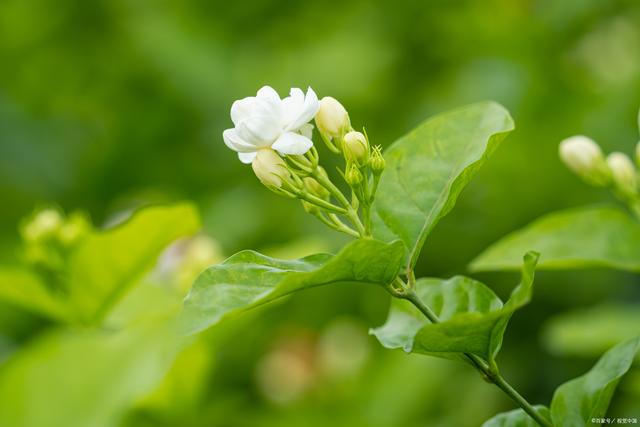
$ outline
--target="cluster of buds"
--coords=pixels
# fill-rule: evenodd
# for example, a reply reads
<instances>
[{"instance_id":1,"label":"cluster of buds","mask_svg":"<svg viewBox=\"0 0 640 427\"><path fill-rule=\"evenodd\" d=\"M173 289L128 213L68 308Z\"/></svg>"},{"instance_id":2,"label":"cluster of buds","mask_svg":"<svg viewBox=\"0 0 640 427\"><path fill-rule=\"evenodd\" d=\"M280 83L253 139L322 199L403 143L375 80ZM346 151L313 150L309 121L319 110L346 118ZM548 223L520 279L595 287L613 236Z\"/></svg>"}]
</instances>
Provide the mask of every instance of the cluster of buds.
<instances>
[{"instance_id":1,"label":"cluster of buds","mask_svg":"<svg viewBox=\"0 0 640 427\"><path fill-rule=\"evenodd\" d=\"M586 182L594 186L603 187L611 187L617 196L632 206L636 206L640 202L639 185L640 180L636 166L629 156L621 152L612 152L605 158L598 144L587 136L573 136L561 142L559 148L560 157L569 168ZM637 165L640 165L640 142L636 147L635 159Z\"/></svg>"},{"instance_id":2,"label":"cluster of buds","mask_svg":"<svg viewBox=\"0 0 640 427\"><path fill-rule=\"evenodd\" d=\"M66 217L57 209L49 207L37 211L24 221L20 228L20 232L24 243L24 252L25 260L31 264L49 270L61 270L68 253L91 231L91 225L86 216L80 213L74 213Z\"/></svg>"},{"instance_id":3,"label":"cluster of buds","mask_svg":"<svg viewBox=\"0 0 640 427\"><path fill-rule=\"evenodd\" d=\"M314 91L309 88L306 95L298 88L291 89L290 96L283 99L270 87L265 86L254 96L235 101L231 109L231 117L235 127L224 132L223 137L227 146L237 152L241 161L251 164L254 172L263 185L275 193L301 200L303 208L334 229L358 237L371 236L370 210L385 163L380 146L371 147L366 133L353 130L348 112L339 101L331 97L326 97L318 101ZM345 164L339 171L351 191L351 198L346 197L331 180L325 170L319 163L319 154L313 143L313 119L322 139L330 151L343 157Z\"/></svg>"}]
</instances>

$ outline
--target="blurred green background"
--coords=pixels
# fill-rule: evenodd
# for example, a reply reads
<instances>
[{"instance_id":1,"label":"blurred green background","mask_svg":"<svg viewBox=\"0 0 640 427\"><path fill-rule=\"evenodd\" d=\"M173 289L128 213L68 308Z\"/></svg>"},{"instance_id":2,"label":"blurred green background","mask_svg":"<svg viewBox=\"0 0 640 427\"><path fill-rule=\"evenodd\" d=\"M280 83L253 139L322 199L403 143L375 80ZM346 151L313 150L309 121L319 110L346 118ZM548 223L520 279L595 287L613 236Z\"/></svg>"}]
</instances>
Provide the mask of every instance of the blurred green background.
<instances>
[{"instance_id":1,"label":"blurred green background","mask_svg":"<svg viewBox=\"0 0 640 427\"><path fill-rule=\"evenodd\" d=\"M335 1L144 1L2 0L0 7L0 264L12 264L18 257L18 222L37 206L52 202L67 211L88 211L95 224L106 224L122 212L144 205L181 200L194 200L202 213L205 233L215 240L219 253L227 256L246 247L287 258L336 249L344 240L305 215L296 202L279 198L266 190L222 142L222 131L230 126L229 105L268 83L284 96L291 86L311 87L321 96L334 96L348 108L354 126L365 126L372 141L386 146L427 117L447 109L483 99L494 99L509 108L518 127L464 192L454 212L439 225L422 253L418 274L444 277L465 272L467 263L493 241L548 211L591 203L613 202L607 193L586 187L557 160L557 143L576 132L594 137L607 152L615 149L631 154L638 137L637 115L640 104L640 4L635 0ZM388 301L382 290L345 287L309 291L236 320L205 334L181 353L169 374L175 384L149 387L124 401L116 426L475 426L512 403L463 365L383 350L366 330L383 322ZM553 329L564 312L626 302L636 321L640 290L638 276L601 270L581 272L539 274L534 302L514 317L501 359L505 376L533 402L548 402L556 385L585 371L618 334L615 325L600 331ZM0 360L9 359L51 327L47 321L3 302L0 306ZM616 414L640 416L640 374L625 380L612 409ZM503 297L516 282L517 276L505 273L477 275Z\"/></svg>"}]
</instances>

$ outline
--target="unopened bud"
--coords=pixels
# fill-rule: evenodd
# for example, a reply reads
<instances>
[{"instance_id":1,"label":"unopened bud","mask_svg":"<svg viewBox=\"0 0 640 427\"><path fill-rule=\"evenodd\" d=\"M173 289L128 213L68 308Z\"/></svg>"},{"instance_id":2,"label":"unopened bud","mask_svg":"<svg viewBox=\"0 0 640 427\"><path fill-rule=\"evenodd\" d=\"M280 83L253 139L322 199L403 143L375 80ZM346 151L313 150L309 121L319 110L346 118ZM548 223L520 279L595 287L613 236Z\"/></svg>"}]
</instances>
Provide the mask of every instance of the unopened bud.
<instances>
[{"instance_id":1,"label":"unopened bud","mask_svg":"<svg viewBox=\"0 0 640 427\"><path fill-rule=\"evenodd\" d=\"M616 189L626 196L630 196L636 194L637 184L637 174L632 161L626 154L619 152L613 152L607 157L606 161L611 173Z\"/></svg>"},{"instance_id":2,"label":"unopened bud","mask_svg":"<svg viewBox=\"0 0 640 427\"><path fill-rule=\"evenodd\" d=\"M319 131L330 138L339 137L343 135L350 127L350 120L347 112L340 102L331 97L325 97L320 100L320 103L319 109L315 117L315 121Z\"/></svg>"},{"instance_id":3,"label":"unopened bud","mask_svg":"<svg viewBox=\"0 0 640 427\"><path fill-rule=\"evenodd\" d=\"M259 180L267 187L272 187L281 188L284 182L290 177L290 173L284 160L273 150L269 148L258 150L258 151L256 156L252 163L252 167Z\"/></svg>"},{"instance_id":4,"label":"unopened bud","mask_svg":"<svg viewBox=\"0 0 640 427\"><path fill-rule=\"evenodd\" d=\"M559 154L561 159L567 166L571 170L589 183L596 186L606 186L610 181L611 175L599 146L591 139L585 136L573 136L561 142L559 148Z\"/></svg>"},{"instance_id":5,"label":"unopened bud","mask_svg":"<svg viewBox=\"0 0 640 427\"><path fill-rule=\"evenodd\" d=\"M308 192L313 195L322 199L327 199L330 194L328 190L324 187L316 180L310 177L303 178L304 185Z\"/></svg>"},{"instance_id":6,"label":"unopened bud","mask_svg":"<svg viewBox=\"0 0 640 427\"><path fill-rule=\"evenodd\" d=\"M359 169L355 164L351 164L351 165L348 169L346 174L345 175L345 179L348 184L353 187L357 186L358 185L362 182L363 178L363 176Z\"/></svg>"},{"instance_id":7,"label":"unopened bud","mask_svg":"<svg viewBox=\"0 0 640 427\"><path fill-rule=\"evenodd\" d=\"M371 155L370 163L370 167L372 171L375 175L380 175L383 171L386 165L385 159L382 154L381 146L377 146L373 147L373 151Z\"/></svg>"},{"instance_id":8,"label":"unopened bud","mask_svg":"<svg viewBox=\"0 0 640 427\"><path fill-rule=\"evenodd\" d=\"M91 224L85 215L80 213L74 213L69 216L58 232L58 236L61 243L66 246L72 246L88 234L91 228Z\"/></svg>"},{"instance_id":9,"label":"unopened bud","mask_svg":"<svg viewBox=\"0 0 640 427\"><path fill-rule=\"evenodd\" d=\"M367 162L369 155L369 145L365 136L365 135L360 132L355 131L351 131L344 135L343 142L343 150L346 160L350 162L356 163L361 166Z\"/></svg>"},{"instance_id":10,"label":"unopened bud","mask_svg":"<svg viewBox=\"0 0 640 427\"><path fill-rule=\"evenodd\" d=\"M29 242L34 242L54 236L59 230L63 223L63 219L60 213L56 209L48 208L36 213L29 222L25 224L21 231L24 239Z\"/></svg>"}]
</instances>

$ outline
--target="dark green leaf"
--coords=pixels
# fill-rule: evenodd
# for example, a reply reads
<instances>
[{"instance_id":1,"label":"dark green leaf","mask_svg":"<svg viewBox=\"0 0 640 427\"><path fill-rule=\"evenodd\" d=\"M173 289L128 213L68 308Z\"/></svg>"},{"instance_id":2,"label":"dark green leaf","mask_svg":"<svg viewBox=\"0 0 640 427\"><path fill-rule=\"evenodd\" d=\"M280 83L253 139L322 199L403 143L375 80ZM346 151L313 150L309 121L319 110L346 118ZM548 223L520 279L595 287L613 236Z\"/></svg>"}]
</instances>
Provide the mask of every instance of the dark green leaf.
<instances>
[{"instance_id":1,"label":"dark green leaf","mask_svg":"<svg viewBox=\"0 0 640 427\"><path fill-rule=\"evenodd\" d=\"M481 283L466 277L457 276L448 280L436 279L419 279L416 284L416 292L423 303L432 309L441 322L435 324L431 323L414 307L408 301L398 300L393 302L387 322L372 332L386 348L402 348L406 351L448 357L455 353L472 353L489 360L495 358L501 346L503 335L509 320L514 311L528 303L531 296L533 276L537 255L529 252L525 257L521 283L514 290L510 298L504 306L500 300L491 290Z\"/></svg>"},{"instance_id":2,"label":"dark green leaf","mask_svg":"<svg viewBox=\"0 0 640 427\"><path fill-rule=\"evenodd\" d=\"M539 424L535 421L522 409L518 409L499 414L484 423L481 427L539 427ZM544 418L550 419L549 409L541 405L537 405L533 408L540 413Z\"/></svg>"},{"instance_id":3,"label":"dark green leaf","mask_svg":"<svg viewBox=\"0 0 640 427\"><path fill-rule=\"evenodd\" d=\"M199 227L199 218L196 210L191 204L179 204L171 206L146 208L137 213L125 223L114 228L93 234L84 240L82 244L71 258L69 284L72 299L81 321L94 322L101 320L112 306L125 294L131 286L153 267L158 256L166 246L178 238L196 232Z\"/></svg>"},{"instance_id":4,"label":"dark green leaf","mask_svg":"<svg viewBox=\"0 0 640 427\"><path fill-rule=\"evenodd\" d=\"M539 268L546 269L569 269L589 267L608 267L631 271L640 271L640 223L621 210L607 207L584 207L549 214L535 221L523 229L510 234L491 246L472 262L470 268L475 271L500 270L508 270L517 268L522 250L534 250L541 253Z\"/></svg>"},{"instance_id":5,"label":"dark green leaf","mask_svg":"<svg viewBox=\"0 0 640 427\"><path fill-rule=\"evenodd\" d=\"M631 340L621 343L604 354L592 369L584 375L561 385L554 394L551 405L551 415L554 425L565 427L580 427L592 425L591 418L600 418L605 416L612 396L620 379L629 369L640 346L640 336Z\"/></svg>"},{"instance_id":6,"label":"dark green leaf","mask_svg":"<svg viewBox=\"0 0 640 427\"><path fill-rule=\"evenodd\" d=\"M439 220L452 209L459 194L476 172L484 163L500 142L515 126L508 112L501 105L491 102L483 102L444 113L429 119L393 144L385 153L387 167L381 179L374 209L374 235L387 242L400 237L408 250L408 264L414 265L427 236Z\"/></svg>"},{"instance_id":7,"label":"dark green leaf","mask_svg":"<svg viewBox=\"0 0 640 427\"><path fill-rule=\"evenodd\" d=\"M396 276L402 263L403 249L401 242L388 244L374 240L357 240L348 245L336 255L319 254L292 261L274 259L252 251L243 251L233 256L221 264L209 268L199 276L185 302L183 318L186 329L191 332L202 330L216 323L224 317L268 302L287 294L306 288L340 282L357 282L383 284L391 282Z\"/></svg>"}]
</instances>

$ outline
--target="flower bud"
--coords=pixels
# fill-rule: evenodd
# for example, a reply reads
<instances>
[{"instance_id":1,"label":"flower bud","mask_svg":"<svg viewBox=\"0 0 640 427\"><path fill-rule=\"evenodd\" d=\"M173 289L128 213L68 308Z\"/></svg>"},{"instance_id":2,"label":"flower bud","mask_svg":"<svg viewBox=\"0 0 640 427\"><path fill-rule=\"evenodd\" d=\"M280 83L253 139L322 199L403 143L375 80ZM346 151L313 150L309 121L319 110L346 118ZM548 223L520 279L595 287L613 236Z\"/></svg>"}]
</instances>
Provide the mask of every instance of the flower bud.
<instances>
[{"instance_id":1,"label":"flower bud","mask_svg":"<svg viewBox=\"0 0 640 427\"><path fill-rule=\"evenodd\" d=\"M269 148L258 150L257 154L252 163L252 167L257 177L265 186L278 188L282 187L284 181L288 180L290 176L290 173L284 160L273 150Z\"/></svg>"},{"instance_id":2,"label":"flower bud","mask_svg":"<svg viewBox=\"0 0 640 427\"><path fill-rule=\"evenodd\" d=\"M350 127L350 120L347 112L340 102L331 97L324 97L319 102L320 106L315 118L316 125L319 131L330 138L339 137L343 135Z\"/></svg>"},{"instance_id":3,"label":"flower bud","mask_svg":"<svg viewBox=\"0 0 640 427\"><path fill-rule=\"evenodd\" d=\"M599 186L604 186L609 183L611 175L599 146L591 139L585 136L574 136L561 141L559 148L559 155L568 168L592 185Z\"/></svg>"},{"instance_id":4,"label":"flower bud","mask_svg":"<svg viewBox=\"0 0 640 427\"><path fill-rule=\"evenodd\" d=\"M635 157L636 163L639 167L640 165L640 143L639 141L636 145L635 153Z\"/></svg>"},{"instance_id":5,"label":"flower bud","mask_svg":"<svg viewBox=\"0 0 640 427\"><path fill-rule=\"evenodd\" d=\"M369 145L365 136L361 132L351 131L344 135L343 142L343 150L346 160L360 165L366 164L369 156Z\"/></svg>"},{"instance_id":6,"label":"flower bud","mask_svg":"<svg viewBox=\"0 0 640 427\"><path fill-rule=\"evenodd\" d=\"M353 187L357 186L362 182L363 178L363 176L359 169L355 164L351 164L351 165L348 169L346 174L345 175L345 179L348 184Z\"/></svg>"},{"instance_id":7,"label":"flower bud","mask_svg":"<svg viewBox=\"0 0 640 427\"><path fill-rule=\"evenodd\" d=\"M625 196L630 196L636 194L637 184L637 176L635 168L630 158L626 154L619 152L613 152L607 157L606 161L611 173L616 189Z\"/></svg>"},{"instance_id":8,"label":"flower bud","mask_svg":"<svg viewBox=\"0 0 640 427\"><path fill-rule=\"evenodd\" d=\"M370 161L370 167L374 175L380 175L383 171L386 165L385 159L382 154L381 146L378 145L373 148L373 150Z\"/></svg>"},{"instance_id":9,"label":"flower bud","mask_svg":"<svg viewBox=\"0 0 640 427\"><path fill-rule=\"evenodd\" d=\"M90 232L91 228L91 223L84 214L78 213L74 213L67 218L67 219L59 230L58 235L59 241L66 246L72 246L78 242Z\"/></svg>"},{"instance_id":10,"label":"flower bud","mask_svg":"<svg viewBox=\"0 0 640 427\"><path fill-rule=\"evenodd\" d=\"M47 208L36 213L29 222L25 224L21 231L23 238L28 242L36 242L56 235L63 223L63 219L60 213L55 209L51 208Z\"/></svg>"},{"instance_id":11,"label":"flower bud","mask_svg":"<svg viewBox=\"0 0 640 427\"><path fill-rule=\"evenodd\" d=\"M303 178L304 185L307 191L311 194L322 199L327 199L330 194L328 190L324 187L316 180L310 177Z\"/></svg>"}]
</instances>

